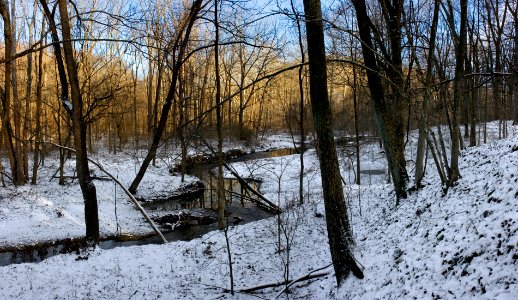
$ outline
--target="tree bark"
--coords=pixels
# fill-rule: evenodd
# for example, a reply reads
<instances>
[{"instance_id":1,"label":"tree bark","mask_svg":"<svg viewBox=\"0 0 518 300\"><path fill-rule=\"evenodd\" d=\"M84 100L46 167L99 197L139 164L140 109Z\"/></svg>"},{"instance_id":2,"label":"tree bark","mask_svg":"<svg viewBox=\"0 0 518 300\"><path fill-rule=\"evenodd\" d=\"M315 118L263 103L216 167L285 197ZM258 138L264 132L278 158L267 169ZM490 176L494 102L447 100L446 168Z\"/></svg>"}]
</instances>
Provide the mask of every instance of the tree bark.
<instances>
[{"instance_id":1,"label":"tree bark","mask_svg":"<svg viewBox=\"0 0 518 300\"><path fill-rule=\"evenodd\" d=\"M98 208L96 192L96 188L90 176L88 161L86 142L86 127L83 118L83 102L79 84L77 65L74 56L74 51L71 40L71 33L66 0L59 0L59 9L61 21L64 54L70 86L72 105L71 115L72 119L74 140L76 151L76 166L78 179L83 195L85 207L86 239L98 244L99 240L99 229ZM67 104L65 100L64 104Z\"/></svg>"},{"instance_id":2,"label":"tree bark","mask_svg":"<svg viewBox=\"0 0 518 300\"><path fill-rule=\"evenodd\" d=\"M20 158L17 153L13 139L15 138L11 124L11 95L12 89L11 80L14 61L11 58L13 45L13 41L11 27L11 20L8 8L4 0L0 0L0 13L4 21L4 31L5 47L4 56L6 60L5 66L4 87L1 91L3 116L2 117L2 126L1 130L3 134L7 145L9 161L10 161L12 178L15 184L23 183L23 174L20 173Z\"/></svg>"},{"instance_id":3,"label":"tree bark","mask_svg":"<svg viewBox=\"0 0 518 300\"><path fill-rule=\"evenodd\" d=\"M363 273L356 263L351 248L353 244L353 240L346 207L333 133L331 127L331 111L327 88L327 71L321 5L319 0L304 0L304 9L306 22L310 83L310 94L314 125L317 136L317 152L321 170L327 227L331 256L338 285L344 281L351 271L357 278L363 278Z\"/></svg>"}]
</instances>

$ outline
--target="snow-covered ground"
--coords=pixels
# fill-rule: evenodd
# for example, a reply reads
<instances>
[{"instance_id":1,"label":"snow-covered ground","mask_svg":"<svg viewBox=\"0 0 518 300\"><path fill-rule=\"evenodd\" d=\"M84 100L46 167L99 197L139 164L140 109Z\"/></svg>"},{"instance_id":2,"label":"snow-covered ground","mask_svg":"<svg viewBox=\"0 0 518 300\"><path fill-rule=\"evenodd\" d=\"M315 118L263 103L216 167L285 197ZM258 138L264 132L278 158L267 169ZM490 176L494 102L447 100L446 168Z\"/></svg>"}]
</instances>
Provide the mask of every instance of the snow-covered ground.
<instances>
[{"instance_id":1,"label":"snow-covered ground","mask_svg":"<svg viewBox=\"0 0 518 300\"><path fill-rule=\"evenodd\" d=\"M8 186L0 188L0 247L60 239L81 237L85 234L84 217L84 206L81 191L76 179L70 178L75 175L75 162L74 158L66 160L65 167L66 184L58 185L58 178L51 178L58 168L59 162L56 158L57 153L53 152L46 159L44 166L40 168L37 185L27 185L19 187ZM99 180L93 180L96 186L99 205L99 211L100 231L102 236L110 236L118 234L144 234L150 231L149 227L142 216L134 207L122 190L111 181ZM138 190L138 195L144 197L168 192L193 182L196 178L187 176L183 184L179 176L170 176L166 162L159 162L156 167L150 166ZM138 170L139 162L133 154L120 152L114 157L102 152L91 156L108 170L128 187ZM92 174L99 177L106 176L92 164ZM5 160L4 166L8 165Z\"/></svg>"},{"instance_id":2,"label":"snow-covered ground","mask_svg":"<svg viewBox=\"0 0 518 300\"><path fill-rule=\"evenodd\" d=\"M464 150L460 163L462 179L444 195L430 158L424 189L413 193L396 208L393 194L384 174L363 173L361 186L348 184L344 186L356 243L356 257L364 268L365 279L349 278L337 289L331 267L318 272L329 272L326 276L294 284L290 289L289 299L517 299L518 292L518 138L511 130L512 136L508 139ZM112 299L210 299L229 298L242 299L273 298L280 292L280 287L263 289L253 294L239 292L232 296L225 290L229 288L229 268L224 233L215 231L193 241L89 251L80 256L72 254L54 256L39 263L29 263L0 267L0 299L47 299L51 298ZM299 156L295 155L237 163L233 166L244 176L251 176L263 180L261 190L265 196L286 209L280 217L281 229L280 246L277 217L229 228L229 238L236 291L259 285L282 281L289 265L289 278L295 278L328 265L331 261L327 241L318 162L314 149L305 153L304 206L292 205L298 201ZM82 203L79 188L75 183L62 187L47 180L57 167L46 165L42 172L39 186L0 189L0 243L4 245L79 236L83 234ZM109 235L116 233L114 202L115 187L112 182L96 181L99 195L102 234ZM139 193L146 194L180 186L179 178L170 175L165 161L157 161L158 167L151 167ZM117 193L117 219L122 231L139 233L151 231L119 189ZM103 154L93 158L103 161L107 168L128 184L135 173L135 158L127 154L114 158ZM362 146L362 170L386 170L383 155L375 143ZM350 182L354 181L354 168L349 157L344 154L341 158L343 177ZM289 139L277 135L266 147L277 147L276 139L288 144ZM415 137L411 136L407 159L413 159Z\"/></svg>"}]
</instances>

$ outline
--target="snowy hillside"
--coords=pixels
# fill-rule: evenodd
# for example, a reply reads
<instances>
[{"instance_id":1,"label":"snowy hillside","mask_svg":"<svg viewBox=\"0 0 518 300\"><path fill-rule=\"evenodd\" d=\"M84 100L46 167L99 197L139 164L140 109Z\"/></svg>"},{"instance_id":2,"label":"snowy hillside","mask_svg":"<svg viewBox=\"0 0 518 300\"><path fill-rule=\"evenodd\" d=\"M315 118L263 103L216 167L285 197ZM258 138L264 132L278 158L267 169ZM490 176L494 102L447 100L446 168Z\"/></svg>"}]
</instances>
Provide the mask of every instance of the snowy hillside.
<instances>
[{"instance_id":1,"label":"snowy hillside","mask_svg":"<svg viewBox=\"0 0 518 300\"><path fill-rule=\"evenodd\" d=\"M518 139L512 139L467 150L462 153L461 168L463 176L457 185L448 191L447 196L442 196L441 187L437 184L426 186L423 190L413 194L396 210L385 213L372 211L376 216L365 216L364 223L356 224L358 249L362 255L360 260L365 267L366 278L362 282L351 278L340 290L338 299L375 299L516 299L518 293ZM364 192L363 196L373 202L384 202L382 198L373 193Z\"/></svg>"}]
</instances>

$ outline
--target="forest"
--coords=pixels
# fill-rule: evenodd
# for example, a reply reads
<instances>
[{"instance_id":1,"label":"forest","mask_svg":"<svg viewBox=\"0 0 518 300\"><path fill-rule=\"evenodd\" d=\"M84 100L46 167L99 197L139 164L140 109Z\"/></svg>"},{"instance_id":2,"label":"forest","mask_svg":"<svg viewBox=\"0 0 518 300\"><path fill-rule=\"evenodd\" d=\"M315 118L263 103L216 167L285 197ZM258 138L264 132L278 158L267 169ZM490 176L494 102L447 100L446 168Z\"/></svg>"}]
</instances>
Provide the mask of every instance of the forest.
<instances>
[{"instance_id":1,"label":"forest","mask_svg":"<svg viewBox=\"0 0 518 300\"><path fill-rule=\"evenodd\" d=\"M518 296L518 134L518 1L506 0L265 0L257 1L235 0L0 0L0 270L1 299L93 298L182 299L512 299Z\"/></svg>"}]
</instances>

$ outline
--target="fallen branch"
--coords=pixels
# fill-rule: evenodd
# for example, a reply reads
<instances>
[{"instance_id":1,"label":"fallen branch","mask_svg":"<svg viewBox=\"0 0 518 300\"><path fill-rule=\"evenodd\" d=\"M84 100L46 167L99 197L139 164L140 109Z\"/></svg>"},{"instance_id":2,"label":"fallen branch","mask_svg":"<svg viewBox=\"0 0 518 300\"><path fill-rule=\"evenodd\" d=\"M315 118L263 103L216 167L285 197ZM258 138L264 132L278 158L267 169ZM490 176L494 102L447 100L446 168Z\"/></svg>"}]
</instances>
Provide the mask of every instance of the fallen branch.
<instances>
[{"instance_id":1,"label":"fallen branch","mask_svg":"<svg viewBox=\"0 0 518 300\"><path fill-rule=\"evenodd\" d=\"M249 293L268 288L279 287L279 286L288 285L284 289L277 294L273 299L277 298L279 296L284 292L286 288L292 285L297 282L304 281L325 276L331 273L331 271L327 271L319 272L328 268L331 264L321 268L310 271L310 272L299 277L291 280L278 281L278 282L263 284L251 287L240 289L237 291L240 292Z\"/></svg>"},{"instance_id":2,"label":"fallen branch","mask_svg":"<svg viewBox=\"0 0 518 300\"><path fill-rule=\"evenodd\" d=\"M314 274L314 273L319 271L324 270L331 266L333 264L330 264L326 266L318 269L313 270L306 274L294 279L285 286L273 299L277 298L281 295L291 286L297 282L303 281L315 278L322 277L329 274L330 272L331 271L326 271Z\"/></svg>"},{"instance_id":3,"label":"fallen branch","mask_svg":"<svg viewBox=\"0 0 518 300\"><path fill-rule=\"evenodd\" d=\"M113 180L109 177L92 176L91 175L91 179L95 180L106 181L110 181ZM65 175L67 176L63 176L63 178L72 179L74 180L78 178L77 176L71 176ZM51 178L59 178L59 176L54 176Z\"/></svg>"},{"instance_id":4,"label":"fallen branch","mask_svg":"<svg viewBox=\"0 0 518 300\"><path fill-rule=\"evenodd\" d=\"M165 243L169 242L167 240L147 213L144 209L136 199L126 188L119 180L106 170L105 170L101 164L95 161L90 158L87 159L96 166L122 188L123 190L128 196L151 226L155 232L161 239ZM46 142L60 148L71 151L75 153L75 149L59 145L51 142Z\"/></svg>"},{"instance_id":5,"label":"fallen branch","mask_svg":"<svg viewBox=\"0 0 518 300\"><path fill-rule=\"evenodd\" d=\"M274 212L279 213L281 212L280 208L254 189L227 163L223 162L224 167L229 171L230 171L232 175L236 177L236 178L240 183L242 185L251 192L259 198L268 204L268 207L274 211ZM249 198L252 199L254 198Z\"/></svg>"},{"instance_id":6,"label":"fallen branch","mask_svg":"<svg viewBox=\"0 0 518 300\"><path fill-rule=\"evenodd\" d=\"M10 180L13 182L14 182L14 181L11 176L10 176L6 173L2 171L3 172L0 172L1 175L5 176Z\"/></svg>"}]
</instances>

